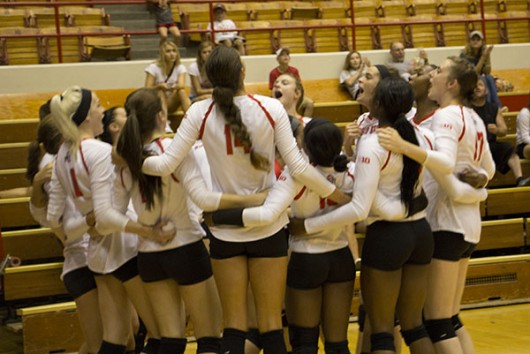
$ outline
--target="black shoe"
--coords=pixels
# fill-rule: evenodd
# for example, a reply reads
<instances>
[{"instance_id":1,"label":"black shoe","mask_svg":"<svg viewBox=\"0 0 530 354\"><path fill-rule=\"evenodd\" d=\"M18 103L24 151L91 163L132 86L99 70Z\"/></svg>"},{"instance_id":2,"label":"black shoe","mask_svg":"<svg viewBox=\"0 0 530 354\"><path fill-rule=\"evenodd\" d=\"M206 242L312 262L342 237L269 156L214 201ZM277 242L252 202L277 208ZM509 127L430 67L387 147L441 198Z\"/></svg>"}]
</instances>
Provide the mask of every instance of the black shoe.
<instances>
[{"instance_id":1,"label":"black shoe","mask_svg":"<svg viewBox=\"0 0 530 354\"><path fill-rule=\"evenodd\" d=\"M529 186L530 184L530 177L526 177L528 178L520 178L517 182L517 187Z\"/></svg>"}]
</instances>

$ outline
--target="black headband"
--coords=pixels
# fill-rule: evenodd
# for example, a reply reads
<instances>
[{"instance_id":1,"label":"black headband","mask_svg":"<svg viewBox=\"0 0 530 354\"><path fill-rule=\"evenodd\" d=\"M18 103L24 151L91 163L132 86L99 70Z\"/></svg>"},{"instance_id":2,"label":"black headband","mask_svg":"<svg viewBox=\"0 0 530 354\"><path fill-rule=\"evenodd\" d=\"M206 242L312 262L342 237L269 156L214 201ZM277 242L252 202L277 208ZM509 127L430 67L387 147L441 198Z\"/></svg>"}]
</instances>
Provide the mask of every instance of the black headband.
<instances>
[{"instance_id":1,"label":"black headband","mask_svg":"<svg viewBox=\"0 0 530 354\"><path fill-rule=\"evenodd\" d=\"M73 122L78 126L80 126L86 118L90 109L91 104L92 94L90 90L82 89L81 88L81 92L82 96L80 104L76 111L72 117Z\"/></svg>"},{"instance_id":2,"label":"black headband","mask_svg":"<svg viewBox=\"0 0 530 354\"><path fill-rule=\"evenodd\" d=\"M380 74L381 79L384 79L391 76L391 75L388 69L385 65L378 65L380 64L374 66L378 69L378 70Z\"/></svg>"}]
</instances>

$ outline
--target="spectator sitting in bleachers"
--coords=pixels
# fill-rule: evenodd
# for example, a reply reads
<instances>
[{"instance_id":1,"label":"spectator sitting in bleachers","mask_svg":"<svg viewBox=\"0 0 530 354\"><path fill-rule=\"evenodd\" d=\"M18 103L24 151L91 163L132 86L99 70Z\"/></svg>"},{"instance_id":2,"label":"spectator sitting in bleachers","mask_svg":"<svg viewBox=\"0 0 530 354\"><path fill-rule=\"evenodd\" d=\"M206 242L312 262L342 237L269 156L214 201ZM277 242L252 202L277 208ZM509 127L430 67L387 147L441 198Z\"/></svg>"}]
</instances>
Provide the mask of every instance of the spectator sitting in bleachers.
<instances>
[{"instance_id":1,"label":"spectator sitting in bleachers","mask_svg":"<svg viewBox=\"0 0 530 354\"><path fill-rule=\"evenodd\" d=\"M339 78L340 83L341 87L349 93L355 101L359 88L359 81L360 77L364 74L366 70L370 65L370 61L366 57L362 58L360 53L357 51L352 51L348 53L345 59L345 62Z\"/></svg>"},{"instance_id":2,"label":"spectator sitting in bleachers","mask_svg":"<svg viewBox=\"0 0 530 354\"><path fill-rule=\"evenodd\" d=\"M149 7L150 11L155 15L156 23L156 27L158 32L160 36L160 45L165 42L168 38L168 31L173 35L175 44L179 45L180 32L173 18L170 5L169 0L147 0Z\"/></svg>"},{"instance_id":3,"label":"spectator sitting in bleachers","mask_svg":"<svg viewBox=\"0 0 530 354\"><path fill-rule=\"evenodd\" d=\"M520 158L530 159L530 100L528 107L521 109L517 116L516 138L517 152Z\"/></svg>"},{"instance_id":4,"label":"spectator sitting in bleachers","mask_svg":"<svg viewBox=\"0 0 530 354\"><path fill-rule=\"evenodd\" d=\"M205 64L208 57L212 51L213 47L212 43L209 41L204 41L200 43L197 53L196 61L190 64L188 71L191 83L190 92L190 98L193 102L212 97L213 87L208 78L205 71Z\"/></svg>"},{"instance_id":5,"label":"spectator sitting in bleachers","mask_svg":"<svg viewBox=\"0 0 530 354\"><path fill-rule=\"evenodd\" d=\"M501 103L498 97L496 87L495 80L491 74L491 53L493 49L493 46L486 46L483 41L484 37L481 31L472 31L470 34L468 43L460 54L460 57L464 58L474 65L477 73L480 76L484 77L488 90L487 101L494 104L498 107L501 107Z\"/></svg>"},{"instance_id":6,"label":"spectator sitting in bleachers","mask_svg":"<svg viewBox=\"0 0 530 354\"><path fill-rule=\"evenodd\" d=\"M499 107L486 101L487 89L483 76L478 82L473 95L472 106L475 111L482 119L487 129L487 138L493 158L495 162L496 168L500 173L505 174L511 170L514 174L517 186L525 186L530 184L530 177L524 178L523 179L520 160L516 153L513 144L506 142L498 142L497 137L505 136L507 131L507 127Z\"/></svg>"},{"instance_id":7,"label":"spectator sitting in bleachers","mask_svg":"<svg viewBox=\"0 0 530 354\"><path fill-rule=\"evenodd\" d=\"M275 82L277 78L283 74L289 73L291 74L301 81L301 78L298 69L289 65L290 61L290 49L286 47L276 50L276 58L279 65L270 71L269 76L269 89L272 90ZM313 100L305 96L303 100L297 108L298 113L305 117L312 117L313 112L314 104Z\"/></svg>"},{"instance_id":8,"label":"spectator sitting in bleachers","mask_svg":"<svg viewBox=\"0 0 530 354\"><path fill-rule=\"evenodd\" d=\"M428 56L426 51L422 49L419 50L418 57L413 60L405 61L405 48L402 42L392 42L390 45L390 60L385 64L394 68L399 71L400 76L408 81L414 69L428 65Z\"/></svg>"},{"instance_id":9,"label":"spectator sitting in bleachers","mask_svg":"<svg viewBox=\"0 0 530 354\"><path fill-rule=\"evenodd\" d=\"M213 41L217 44L222 44L229 47L233 47L239 51L240 55L245 55L245 50L244 45L243 38L239 36L237 31L229 31L216 33L214 35L215 40ZM231 20L227 18L227 12L225 6L222 4L217 4L213 6L214 18L214 31L225 30L229 30L236 29L235 23ZM211 24L209 23L207 27L208 30L211 30Z\"/></svg>"},{"instance_id":10,"label":"spectator sitting in bleachers","mask_svg":"<svg viewBox=\"0 0 530 354\"><path fill-rule=\"evenodd\" d=\"M167 101L168 113L175 113L180 106L185 113L191 104L189 97L185 90L185 79L187 70L181 62L180 54L177 46L172 42L166 41L161 45L159 58L156 62L152 63L145 69L146 75L145 87L153 87L165 94Z\"/></svg>"}]
</instances>

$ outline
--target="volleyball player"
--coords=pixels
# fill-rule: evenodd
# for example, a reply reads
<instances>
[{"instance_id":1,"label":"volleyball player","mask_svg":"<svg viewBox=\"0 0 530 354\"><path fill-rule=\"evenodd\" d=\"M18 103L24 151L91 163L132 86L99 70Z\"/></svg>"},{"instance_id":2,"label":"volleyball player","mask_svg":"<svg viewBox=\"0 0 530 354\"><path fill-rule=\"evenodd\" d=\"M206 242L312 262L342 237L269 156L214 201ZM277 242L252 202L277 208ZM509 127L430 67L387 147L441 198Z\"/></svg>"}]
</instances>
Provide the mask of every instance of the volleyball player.
<instances>
[{"instance_id":1,"label":"volleyball player","mask_svg":"<svg viewBox=\"0 0 530 354\"><path fill-rule=\"evenodd\" d=\"M121 233L112 234L98 225L96 220L111 209L111 191L113 176L113 166L110 160L111 146L94 138L103 132L103 110L96 95L90 91L73 86L60 95L54 96L51 102L52 115L63 137L64 142L58 152L51 183L47 217L53 229L60 227L63 216L66 199L71 197L78 212L85 216L87 225L92 228L88 252L88 266L95 275L103 327L103 340L99 353L123 353L131 331L129 298L132 301L153 338L158 338L158 331L154 322L149 303L145 302L143 287L139 278L136 264L137 244L136 234L165 242L174 237L174 232L163 232L160 227L146 227L128 218L124 220L123 229L131 234ZM95 219L87 217L92 211L96 215Z\"/></svg>"},{"instance_id":2,"label":"volleyball player","mask_svg":"<svg viewBox=\"0 0 530 354\"><path fill-rule=\"evenodd\" d=\"M251 194L271 187L275 179L272 167L276 146L294 177L300 179L323 197L330 197L340 202L347 198L303 159L295 143L286 112L278 101L268 97L247 95L244 88L245 69L236 50L220 45L214 49L206 62L206 73L214 87L213 98L198 102L191 106L181 124L172 143L162 155L147 158L142 166L145 173L157 175L168 175L180 164L195 141L200 137L203 141L212 173L214 190L226 193ZM286 352L282 335L281 310L285 288L287 257L287 239L283 228L287 222L286 216L268 226L252 228L212 228L210 247L214 274L222 303L225 327L221 352L229 351L233 354L243 353L247 320L246 311L247 287L250 280L256 304L259 330L265 353L281 354Z\"/></svg>"},{"instance_id":3,"label":"volleyball player","mask_svg":"<svg viewBox=\"0 0 530 354\"><path fill-rule=\"evenodd\" d=\"M440 191L442 187L437 183L433 183L429 186L425 186L427 195L430 196L429 221L434 232L435 245L425 310L426 325L437 353L473 353L472 344L458 316L470 256L480 239L481 223L479 203L463 203ZM437 151L427 151L404 142L391 130L383 131L378 135L382 145L394 152L406 155L430 169L433 174L458 174L465 171L482 172L486 175L485 180L491 179L496 169L487 143L485 127L481 119L469 108L464 105L471 100L478 77L471 65L460 58L450 57L432 75L429 97L441 106L432 119L431 128L435 136L434 145ZM457 336L455 330L461 333L461 341Z\"/></svg>"}]
</instances>

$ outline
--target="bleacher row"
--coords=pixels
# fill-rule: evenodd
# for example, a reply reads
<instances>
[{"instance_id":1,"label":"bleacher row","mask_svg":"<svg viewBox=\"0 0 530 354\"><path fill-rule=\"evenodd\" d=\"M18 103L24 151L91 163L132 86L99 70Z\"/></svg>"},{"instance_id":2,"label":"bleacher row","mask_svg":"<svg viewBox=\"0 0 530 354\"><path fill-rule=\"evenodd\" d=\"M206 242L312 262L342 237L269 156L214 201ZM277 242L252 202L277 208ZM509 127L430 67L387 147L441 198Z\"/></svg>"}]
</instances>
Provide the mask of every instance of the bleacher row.
<instances>
[{"instance_id":1,"label":"bleacher row","mask_svg":"<svg viewBox=\"0 0 530 354\"><path fill-rule=\"evenodd\" d=\"M225 3L229 18L233 20L246 40L247 55L271 54L281 47L290 47L292 53L348 51L352 48L352 11L349 0L332 0L328 1L276 1ZM353 16L355 23L355 48L359 50L387 48L391 42L400 41L409 47L464 46L470 32L480 28L481 13L480 0L355 0L353 8ZM56 34L54 8L28 6L2 9L0 15L5 20L0 23L0 64L58 63L57 42L53 37L38 36ZM83 33L103 33L124 31L119 27L110 27L110 16L102 9L66 6L59 8L61 34L78 35L73 37L64 37L62 47L64 53L63 62L76 62L90 60L92 48L114 47L130 47L129 36L106 36L94 44L86 43L94 40L92 36L86 37ZM529 12L529 0L484 0L484 19L500 18L495 21L486 21L486 35L490 44L501 43L521 43L530 41ZM210 18L210 4L184 3L172 4L172 11L175 19L183 30L199 32L183 34L183 44L204 39ZM116 48L116 52L107 53L107 57L120 57L129 58L129 52L121 48ZM2 35L35 35L35 38L2 37ZM510 18L519 18L516 20L506 21Z\"/></svg>"}]
</instances>

